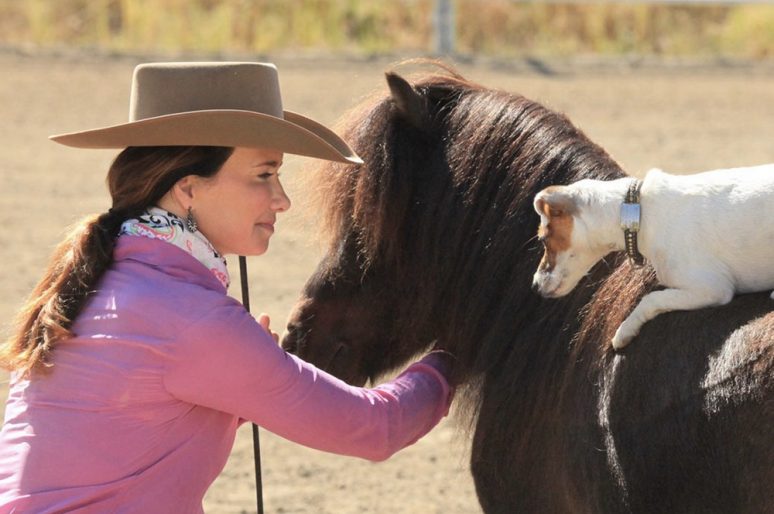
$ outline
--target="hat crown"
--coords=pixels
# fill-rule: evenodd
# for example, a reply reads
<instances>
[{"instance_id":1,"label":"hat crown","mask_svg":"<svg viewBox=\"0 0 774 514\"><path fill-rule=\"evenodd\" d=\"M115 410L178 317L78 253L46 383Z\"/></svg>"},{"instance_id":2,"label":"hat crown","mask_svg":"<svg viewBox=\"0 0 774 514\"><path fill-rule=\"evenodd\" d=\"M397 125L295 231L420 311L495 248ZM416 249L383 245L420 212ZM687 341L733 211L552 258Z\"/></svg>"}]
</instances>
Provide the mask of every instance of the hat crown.
<instances>
[{"instance_id":1,"label":"hat crown","mask_svg":"<svg viewBox=\"0 0 774 514\"><path fill-rule=\"evenodd\" d=\"M258 112L283 119L283 109L276 66L266 63L234 62L186 62L182 63L148 63L137 66L134 72L130 99L129 122L177 113L207 110L238 110Z\"/></svg>"}]
</instances>

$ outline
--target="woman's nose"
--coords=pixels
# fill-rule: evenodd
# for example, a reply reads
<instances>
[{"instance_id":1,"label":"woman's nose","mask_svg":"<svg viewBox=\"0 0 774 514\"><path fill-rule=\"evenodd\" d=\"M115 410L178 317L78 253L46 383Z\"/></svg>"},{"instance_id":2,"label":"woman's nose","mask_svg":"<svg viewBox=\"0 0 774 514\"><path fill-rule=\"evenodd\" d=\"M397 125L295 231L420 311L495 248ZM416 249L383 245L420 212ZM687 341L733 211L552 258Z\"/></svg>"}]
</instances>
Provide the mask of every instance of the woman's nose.
<instances>
[{"instance_id":1,"label":"woman's nose","mask_svg":"<svg viewBox=\"0 0 774 514\"><path fill-rule=\"evenodd\" d=\"M278 212L284 212L288 210L291 206L291 202L289 198L286 194L283 187L278 183L273 195L272 202L274 210Z\"/></svg>"}]
</instances>

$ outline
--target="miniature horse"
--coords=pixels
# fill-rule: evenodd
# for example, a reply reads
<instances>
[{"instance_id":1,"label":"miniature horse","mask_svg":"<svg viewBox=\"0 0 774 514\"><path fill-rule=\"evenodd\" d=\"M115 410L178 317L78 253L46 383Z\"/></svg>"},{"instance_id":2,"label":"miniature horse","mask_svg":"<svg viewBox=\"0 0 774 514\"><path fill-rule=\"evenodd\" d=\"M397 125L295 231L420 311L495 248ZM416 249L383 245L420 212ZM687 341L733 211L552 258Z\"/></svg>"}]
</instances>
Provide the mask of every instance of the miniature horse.
<instances>
[{"instance_id":1,"label":"miniature horse","mask_svg":"<svg viewBox=\"0 0 774 514\"><path fill-rule=\"evenodd\" d=\"M567 184L583 178L612 179L624 176L620 166L561 115L523 97L482 87L452 73L425 77L412 86L396 74L387 74L391 95L377 98L354 112L345 133L366 165L327 164L315 189L321 194L331 245L293 312L282 346L351 383L361 384L401 365L435 344L457 355L458 406L473 428L471 467L480 504L487 513L763 513L774 509L774 312L767 294L741 295L724 307L664 314L644 327L637 343L616 354L608 347L613 332L642 296L656 286L652 270L617 260L599 263L570 295L549 301L532 292L529 284L542 252L533 236L538 222L531 203L536 192L551 184Z\"/></svg>"}]
</instances>

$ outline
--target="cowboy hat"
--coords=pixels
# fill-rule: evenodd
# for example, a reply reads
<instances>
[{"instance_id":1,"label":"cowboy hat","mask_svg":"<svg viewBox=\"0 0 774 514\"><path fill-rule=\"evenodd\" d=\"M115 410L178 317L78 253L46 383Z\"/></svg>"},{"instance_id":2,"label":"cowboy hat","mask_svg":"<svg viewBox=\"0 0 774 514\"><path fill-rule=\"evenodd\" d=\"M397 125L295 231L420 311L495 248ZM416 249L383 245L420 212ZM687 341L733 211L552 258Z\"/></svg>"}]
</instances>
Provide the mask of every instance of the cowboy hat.
<instances>
[{"instance_id":1,"label":"cowboy hat","mask_svg":"<svg viewBox=\"0 0 774 514\"><path fill-rule=\"evenodd\" d=\"M50 136L53 141L68 146L83 148L123 148L131 146L213 146L269 148L283 152L342 162L363 163L356 153L332 131L317 122L298 114L283 110L276 66L268 63L234 62L183 62L179 63L150 63L138 65L134 71L130 99L129 122L102 128Z\"/></svg>"}]
</instances>

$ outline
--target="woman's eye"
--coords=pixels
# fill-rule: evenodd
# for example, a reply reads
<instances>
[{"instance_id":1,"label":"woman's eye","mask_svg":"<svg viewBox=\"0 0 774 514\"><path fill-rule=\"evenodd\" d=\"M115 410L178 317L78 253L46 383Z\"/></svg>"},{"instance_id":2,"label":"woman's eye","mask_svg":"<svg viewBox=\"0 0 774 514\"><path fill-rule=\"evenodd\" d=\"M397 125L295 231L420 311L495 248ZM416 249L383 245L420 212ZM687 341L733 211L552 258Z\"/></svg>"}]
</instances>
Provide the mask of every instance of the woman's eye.
<instances>
[{"instance_id":1,"label":"woman's eye","mask_svg":"<svg viewBox=\"0 0 774 514\"><path fill-rule=\"evenodd\" d=\"M274 174L275 173L269 172L264 172L257 175L258 178L266 180L267 179L271 178Z\"/></svg>"}]
</instances>

